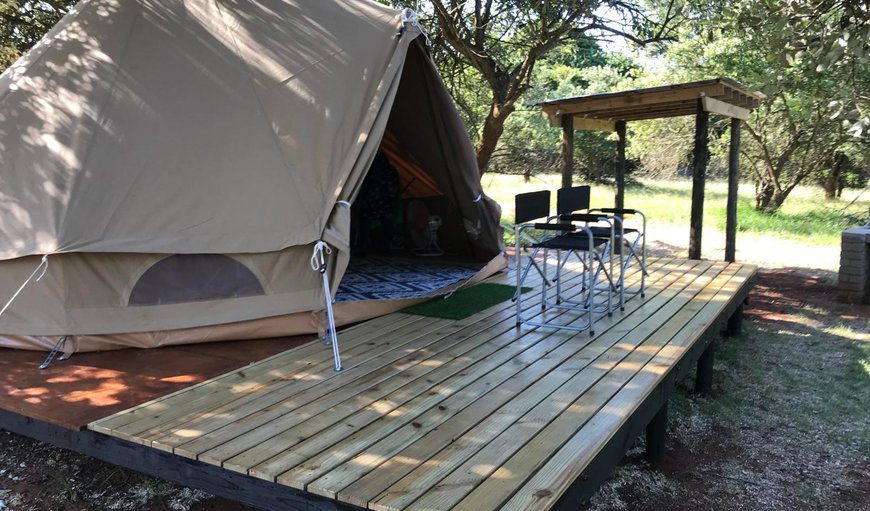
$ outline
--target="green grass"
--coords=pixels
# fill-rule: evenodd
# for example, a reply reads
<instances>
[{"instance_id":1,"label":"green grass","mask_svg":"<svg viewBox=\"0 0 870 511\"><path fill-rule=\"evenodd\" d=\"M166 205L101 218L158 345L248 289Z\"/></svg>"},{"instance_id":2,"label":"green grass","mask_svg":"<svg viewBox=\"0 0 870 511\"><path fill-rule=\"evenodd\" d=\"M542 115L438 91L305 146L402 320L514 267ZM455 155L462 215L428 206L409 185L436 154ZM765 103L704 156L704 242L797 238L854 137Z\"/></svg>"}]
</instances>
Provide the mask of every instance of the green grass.
<instances>
[{"instance_id":1,"label":"green grass","mask_svg":"<svg viewBox=\"0 0 870 511\"><path fill-rule=\"evenodd\" d=\"M825 201L821 189L816 187L799 187L789 196L781 210L771 216L754 210L754 191L751 183L743 183L740 188L738 203L738 231L791 239L815 245L839 245L841 230L864 223L870 204L870 194L857 190L846 190L842 199ZM651 223L689 227L691 180L686 179L677 181L657 181L645 180L626 186L626 207L635 207L645 212ZM514 212L513 198L516 193L546 189L552 190L555 208L555 191L560 185L560 175L535 176L526 184L521 176L486 174L482 180L485 192L502 205L502 224L506 229L506 241L511 242ZM727 185L721 182L708 182L706 189L704 216L704 226L724 231ZM609 207L613 202L613 189L605 185L592 185L592 205Z\"/></svg>"}]
</instances>

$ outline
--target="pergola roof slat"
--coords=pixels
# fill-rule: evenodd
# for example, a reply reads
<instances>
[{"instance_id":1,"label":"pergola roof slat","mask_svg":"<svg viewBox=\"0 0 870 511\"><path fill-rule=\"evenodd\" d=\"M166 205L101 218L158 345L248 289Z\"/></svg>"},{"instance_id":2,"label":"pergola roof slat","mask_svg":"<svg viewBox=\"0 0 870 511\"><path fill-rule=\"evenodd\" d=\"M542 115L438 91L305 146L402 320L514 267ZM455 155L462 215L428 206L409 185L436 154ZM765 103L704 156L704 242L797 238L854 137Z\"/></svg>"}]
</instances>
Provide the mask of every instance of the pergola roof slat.
<instances>
[{"instance_id":1,"label":"pergola roof slat","mask_svg":"<svg viewBox=\"0 0 870 511\"><path fill-rule=\"evenodd\" d=\"M552 118L564 115L571 115L588 119L613 121L622 120L638 120L695 114L695 106L700 98L710 98L741 108L733 111L742 116L742 109L753 109L764 96L759 92L753 92L735 80L724 78L616 92L566 98L538 103L544 112ZM716 113L732 111L726 108L720 108Z\"/></svg>"}]
</instances>

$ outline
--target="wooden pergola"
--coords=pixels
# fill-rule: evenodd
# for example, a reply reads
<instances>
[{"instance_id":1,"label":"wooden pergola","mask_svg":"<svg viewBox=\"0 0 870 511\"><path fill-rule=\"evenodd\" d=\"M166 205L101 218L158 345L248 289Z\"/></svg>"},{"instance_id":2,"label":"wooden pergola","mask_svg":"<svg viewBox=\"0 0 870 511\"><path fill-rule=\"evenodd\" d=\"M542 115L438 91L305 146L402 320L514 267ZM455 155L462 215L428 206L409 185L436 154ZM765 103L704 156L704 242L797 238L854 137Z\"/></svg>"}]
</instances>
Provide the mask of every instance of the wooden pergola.
<instances>
[{"instance_id":1,"label":"wooden pergola","mask_svg":"<svg viewBox=\"0 0 870 511\"><path fill-rule=\"evenodd\" d=\"M735 259L735 248L737 217L737 199L741 121L747 119L749 114L766 96L759 92L753 92L735 80L726 77L710 80L560 99L538 103L551 125L562 128L562 187L572 186L574 130L615 131L618 137L617 152L615 208L624 208L624 188L626 169L626 122L631 121L691 115L696 117L692 170L693 180L689 249L689 259L700 259L705 181L708 156L708 127L710 114L731 118L731 132L729 157L725 260L732 263Z\"/></svg>"}]
</instances>

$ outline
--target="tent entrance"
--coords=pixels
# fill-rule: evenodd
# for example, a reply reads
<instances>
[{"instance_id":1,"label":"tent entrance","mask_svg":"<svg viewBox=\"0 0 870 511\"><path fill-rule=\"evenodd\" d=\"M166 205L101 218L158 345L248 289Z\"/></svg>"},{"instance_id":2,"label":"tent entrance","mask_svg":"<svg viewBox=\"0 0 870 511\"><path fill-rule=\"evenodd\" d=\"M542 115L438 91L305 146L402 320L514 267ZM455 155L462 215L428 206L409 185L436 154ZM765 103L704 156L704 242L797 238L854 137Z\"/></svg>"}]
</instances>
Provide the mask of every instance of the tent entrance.
<instances>
[{"instance_id":1,"label":"tent entrance","mask_svg":"<svg viewBox=\"0 0 870 511\"><path fill-rule=\"evenodd\" d=\"M354 194L351 209L351 259L338 291L338 300L384 300L425 297L437 294L474 276L497 255L498 250L481 249L482 236L487 235L480 217L485 211L487 202L480 191L473 150L464 127L453 109L452 103L422 45L414 44L409 49L394 101L374 160Z\"/></svg>"},{"instance_id":2,"label":"tent entrance","mask_svg":"<svg viewBox=\"0 0 870 511\"><path fill-rule=\"evenodd\" d=\"M440 185L411 152L402 146L395 135L388 130L384 135L378 152L351 208L351 260L336 295L336 301L387 300L419 298L430 295L473 277L484 265L469 254L462 220L448 196L442 192Z\"/></svg>"},{"instance_id":3,"label":"tent entrance","mask_svg":"<svg viewBox=\"0 0 870 511\"><path fill-rule=\"evenodd\" d=\"M402 146L391 132L386 131L376 155L352 205L351 244L352 255L365 257L369 255L409 257L418 256L440 256L446 253L461 257L466 250L465 243L454 243L450 235L461 228L461 221L454 212L450 201L434 178L414 156ZM441 247L441 238L447 241L447 249Z\"/></svg>"}]
</instances>

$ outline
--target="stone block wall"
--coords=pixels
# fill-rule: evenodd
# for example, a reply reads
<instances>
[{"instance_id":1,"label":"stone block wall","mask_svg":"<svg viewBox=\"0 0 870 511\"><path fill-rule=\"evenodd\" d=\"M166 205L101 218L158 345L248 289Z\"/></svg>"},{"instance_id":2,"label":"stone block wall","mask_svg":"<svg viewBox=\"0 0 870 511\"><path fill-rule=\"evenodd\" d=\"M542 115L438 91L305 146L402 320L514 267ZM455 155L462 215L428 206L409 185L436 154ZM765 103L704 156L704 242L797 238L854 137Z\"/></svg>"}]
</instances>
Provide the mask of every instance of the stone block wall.
<instances>
[{"instance_id":1,"label":"stone block wall","mask_svg":"<svg viewBox=\"0 0 870 511\"><path fill-rule=\"evenodd\" d=\"M849 303L870 303L870 227L862 227L847 230L842 233L839 277L838 282L839 299Z\"/></svg>"}]
</instances>

